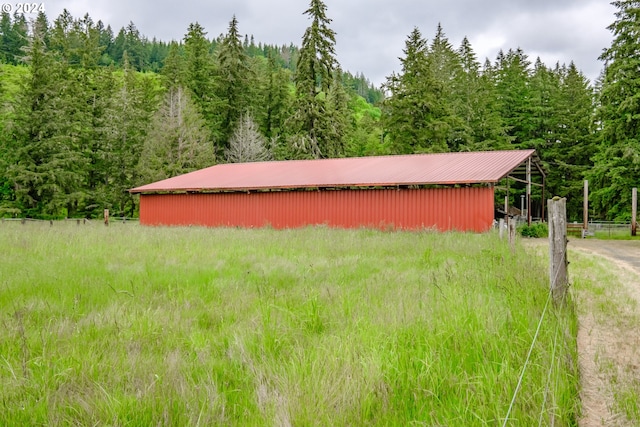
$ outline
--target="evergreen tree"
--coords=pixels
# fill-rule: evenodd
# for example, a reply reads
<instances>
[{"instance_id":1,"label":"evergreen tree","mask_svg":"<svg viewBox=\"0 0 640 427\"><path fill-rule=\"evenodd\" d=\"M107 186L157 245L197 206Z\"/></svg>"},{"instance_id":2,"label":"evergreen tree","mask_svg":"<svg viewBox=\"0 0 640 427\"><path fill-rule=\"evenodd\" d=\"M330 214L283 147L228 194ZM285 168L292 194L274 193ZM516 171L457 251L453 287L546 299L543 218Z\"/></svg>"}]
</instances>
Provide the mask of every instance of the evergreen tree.
<instances>
[{"instance_id":1,"label":"evergreen tree","mask_svg":"<svg viewBox=\"0 0 640 427\"><path fill-rule=\"evenodd\" d=\"M352 121L352 116L349 107L349 102L350 98L345 89L342 82L343 71L338 67L333 74L333 80L327 95L325 113L327 118L323 122L329 127L323 131L327 142L325 144L325 155L330 158L341 157L345 155L348 138L352 131L354 125Z\"/></svg>"},{"instance_id":2,"label":"evergreen tree","mask_svg":"<svg viewBox=\"0 0 640 427\"><path fill-rule=\"evenodd\" d=\"M149 60L145 46L146 42L133 22L131 22L125 27L124 38L124 42L122 47L123 53L126 52L128 61L130 66L139 71L145 70L148 66Z\"/></svg>"},{"instance_id":3,"label":"evergreen tree","mask_svg":"<svg viewBox=\"0 0 640 427\"><path fill-rule=\"evenodd\" d=\"M166 90L162 104L153 117L148 135L145 139L140 159L137 166L139 178L141 184L168 178L212 165L215 159L214 151L205 122L191 96L191 92L185 87L185 65L180 46L175 42L171 42L166 60L166 64L163 70L163 80Z\"/></svg>"},{"instance_id":4,"label":"evergreen tree","mask_svg":"<svg viewBox=\"0 0 640 427\"><path fill-rule=\"evenodd\" d=\"M600 149L594 159L596 164L589 175L592 183L592 200L597 216L607 219L630 219L631 189L636 186L640 175L640 91L640 75L637 70L640 59L640 43L637 29L640 24L640 0L619 0L611 3L617 8L615 15L616 19L608 28L613 34L613 40L610 47L604 50L600 58L606 62L599 101L600 105L598 117L602 128L600 134Z\"/></svg>"},{"instance_id":5,"label":"evergreen tree","mask_svg":"<svg viewBox=\"0 0 640 427\"><path fill-rule=\"evenodd\" d=\"M382 101L383 97L382 91L377 88L365 77L363 73L359 73L355 76L348 72L344 72L342 77L343 83L348 89L352 90L355 94L364 98L369 104L375 105Z\"/></svg>"},{"instance_id":6,"label":"evergreen tree","mask_svg":"<svg viewBox=\"0 0 640 427\"><path fill-rule=\"evenodd\" d=\"M117 134L114 121L117 115L117 108L115 103L118 86L112 67L96 67L91 74L88 88L86 104L91 114L91 131L83 148L83 152L89 163L85 186L86 196L80 210L87 217L99 216L105 208L113 209L114 204L112 197L114 190L114 183L113 176L118 160L115 150L117 146L114 140Z\"/></svg>"},{"instance_id":7,"label":"evergreen tree","mask_svg":"<svg viewBox=\"0 0 640 427\"><path fill-rule=\"evenodd\" d=\"M435 130L445 139L447 146L447 151L458 151L461 145L467 144L472 140L471 130L459 114L461 109L460 101L461 97L460 93L464 90L462 77L463 73L461 59L448 40L440 24L438 24L436 33L427 53L427 63L434 80L431 90L438 96L438 113L432 115L430 126Z\"/></svg>"},{"instance_id":8,"label":"evergreen tree","mask_svg":"<svg viewBox=\"0 0 640 427\"><path fill-rule=\"evenodd\" d=\"M499 107L502 119L507 129L513 148L532 148L532 129L533 125L531 120L529 84L530 74L528 56L520 49L515 50L511 49L507 53L499 52L493 72L499 101Z\"/></svg>"},{"instance_id":9,"label":"evergreen tree","mask_svg":"<svg viewBox=\"0 0 640 427\"><path fill-rule=\"evenodd\" d=\"M214 92L214 83L213 78L215 71L213 59L210 53L210 43L206 38L206 33L201 25L197 23L193 23L188 26L188 31L184 38L184 46L186 63L185 68L185 83L187 88L191 91L192 97L199 109L210 131L212 141L221 141L221 127L222 119L217 113L219 110L219 101Z\"/></svg>"},{"instance_id":10,"label":"evergreen tree","mask_svg":"<svg viewBox=\"0 0 640 427\"><path fill-rule=\"evenodd\" d=\"M114 37L113 41L107 50L108 56L118 65L122 65L122 61L125 48L125 40L126 36L124 27L118 31L118 34Z\"/></svg>"},{"instance_id":11,"label":"evergreen tree","mask_svg":"<svg viewBox=\"0 0 640 427\"><path fill-rule=\"evenodd\" d=\"M181 86L185 85L186 77L185 61L181 51L180 45L175 41L170 44L169 49L162 72L165 82L165 86L169 89L177 86Z\"/></svg>"},{"instance_id":12,"label":"evergreen tree","mask_svg":"<svg viewBox=\"0 0 640 427\"><path fill-rule=\"evenodd\" d=\"M303 13L309 16L312 22L303 35L302 44L296 64L295 77L296 98L294 112L295 126L298 134L296 140L299 147L306 147L306 151L313 157L326 157L333 151L331 137L325 131L330 128L329 119L326 110L327 95L333 80L333 74L337 64L335 57L335 33L329 26L331 21L326 14L326 5L320 0L311 0L310 7Z\"/></svg>"},{"instance_id":13,"label":"evergreen tree","mask_svg":"<svg viewBox=\"0 0 640 427\"><path fill-rule=\"evenodd\" d=\"M201 102L206 100L211 88L211 75L213 67L212 60L209 51L209 43L206 38L206 33L201 25L197 23L193 23L189 25L188 31L184 38L187 66L187 85L194 95L196 100Z\"/></svg>"},{"instance_id":14,"label":"evergreen tree","mask_svg":"<svg viewBox=\"0 0 640 427\"><path fill-rule=\"evenodd\" d=\"M559 126L560 114L557 110L560 100L560 89L562 76L558 66L555 72L542 63L541 59L537 58L533 71L529 81L529 113L530 133L528 136L530 147L539 150L549 145L551 141L555 141L559 138L560 126Z\"/></svg>"},{"instance_id":15,"label":"evergreen tree","mask_svg":"<svg viewBox=\"0 0 640 427\"><path fill-rule=\"evenodd\" d=\"M216 113L221 118L220 135L220 148L225 149L228 145L228 140L242 114L249 112L254 93L253 89L256 81L255 72L251 66L249 57L246 53L240 38L237 19L233 15L228 31L217 48L217 61L215 86L215 91L219 100Z\"/></svg>"},{"instance_id":16,"label":"evergreen tree","mask_svg":"<svg viewBox=\"0 0 640 427\"><path fill-rule=\"evenodd\" d=\"M557 68L554 72L559 80L559 92L554 101L552 128L544 141L544 145L538 147L538 151L546 168L547 174L547 187L549 194L567 197L567 214L570 220L578 220L582 219L583 187L583 181L587 172L592 169L592 158L596 151L595 134L593 129L594 117L593 91L584 75L577 70L573 62L567 67Z\"/></svg>"},{"instance_id":17,"label":"evergreen tree","mask_svg":"<svg viewBox=\"0 0 640 427\"><path fill-rule=\"evenodd\" d=\"M290 88L290 72L279 65L275 55L272 51L269 51L260 85L261 91L262 108L256 109L261 114L257 118L260 124L261 131L269 139L283 136L287 119L291 116L291 108L292 100Z\"/></svg>"},{"instance_id":18,"label":"evergreen tree","mask_svg":"<svg viewBox=\"0 0 640 427\"><path fill-rule=\"evenodd\" d=\"M3 11L0 20L0 61L6 63L15 65L22 62L22 58L24 55L23 48L27 46L28 42L28 24L26 18L14 12L13 19L10 14Z\"/></svg>"},{"instance_id":19,"label":"evergreen tree","mask_svg":"<svg viewBox=\"0 0 640 427\"><path fill-rule=\"evenodd\" d=\"M2 12L0 20L0 61L4 63L14 63L14 58L13 51L11 47L12 27L11 15L7 12Z\"/></svg>"},{"instance_id":20,"label":"evergreen tree","mask_svg":"<svg viewBox=\"0 0 640 427\"><path fill-rule=\"evenodd\" d=\"M66 64L55 61L53 55L46 50L43 37L43 29L36 27L27 53L30 70L29 78L16 104L16 112L10 144L13 153L8 172L14 186L16 207L25 215L59 217L72 213L83 196L82 189L84 174L87 169L81 146L85 129L74 120L69 120L76 114L82 114L82 108L74 96L75 88L68 78L68 69Z\"/></svg>"},{"instance_id":21,"label":"evergreen tree","mask_svg":"<svg viewBox=\"0 0 640 427\"><path fill-rule=\"evenodd\" d=\"M383 123L385 131L391 139L392 146L395 153L444 152L448 150L447 140L450 135L450 129L446 126L441 126L440 118L444 115L439 101L441 84L437 81L427 60L428 52L427 42L423 38L418 28L414 28L405 43L404 57L400 58L402 67L401 74L389 76L384 86L390 94L383 104Z\"/></svg>"},{"instance_id":22,"label":"evergreen tree","mask_svg":"<svg viewBox=\"0 0 640 427\"><path fill-rule=\"evenodd\" d=\"M137 168L139 177L137 178L140 184L156 181L186 173L213 165L215 160L213 145L209 139L209 133L202 117L191 99L190 92L179 83L170 85L165 95L163 103L153 117L148 135L146 136Z\"/></svg>"},{"instance_id":23,"label":"evergreen tree","mask_svg":"<svg viewBox=\"0 0 640 427\"><path fill-rule=\"evenodd\" d=\"M306 30L302 40L302 44L296 66L296 74L295 78L296 88L299 93L315 97L318 92L327 92L329 88L337 62L335 58L335 32L329 27L331 20L326 15L326 5L318 0L312 0L308 9L304 12L312 21L311 25Z\"/></svg>"},{"instance_id":24,"label":"evergreen tree","mask_svg":"<svg viewBox=\"0 0 640 427\"><path fill-rule=\"evenodd\" d=\"M8 145L9 141L8 133L6 129L8 120L8 115L7 106L5 103L5 95L6 91L4 83L5 81L5 73L4 66L0 64L0 217L9 215L15 211L15 207L11 207L11 203L14 198L13 191L10 178L7 173L11 156L12 156L10 146Z\"/></svg>"},{"instance_id":25,"label":"evergreen tree","mask_svg":"<svg viewBox=\"0 0 640 427\"><path fill-rule=\"evenodd\" d=\"M107 124L105 131L108 135L107 143L109 147L106 169L108 189L107 199L110 203L108 207L114 212L122 215L133 216L136 207L135 200L126 190L140 184L140 179L137 174L137 167L147 135L151 119L157 107L158 85L153 76L144 74L140 75L129 65L126 52L123 58L124 63L123 76L117 80L108 110L106 114Z\"/></svg>"},{"instance_id":26,"label":"evergreen tree","mask_svg":"<svg viewBox=\"0 0 640 427\"><path fill-rule=\"evenodd\" d=\"M493 150L508 148L509 144L504 127L501 120L498 107L498 100L492 76L490 63L485 65L484 71L481 71L474 52L468 40L465 36L458 51L461 61L462 70L456 83L458 96L456 105L457 113L464 123L463 128L467 129L469 133L460 135L460 143L457 149L465 151Z\"/></svg>"},{"instance_id":27,"label":"evergreen tree","mask_svg":"<svg viewBox=\"0 0 640 427\"><path fill-rule=\"evenodd\" d=\"M99 37L100 45L103 50L100 60L100 65L107 66L115 64L115 60L109 55L112 51L114 42L114 37L113 32L111 26L104 27L103 21L98 21L96 28L99 33Z\"/></svg>"},{"instance_id":28,"label":"evergreen tree","mask_svg":"<svg viewBox=\"0 0 640 427\"><path fill-rule=\"evenodd\" d=\"M168 54L170 45L164 42L158 41L155 37L150 44L148 42L147 46L149 61L149 70L155 72L160 72L164 66L164 62Z\"/></svg>"}]
</instances>

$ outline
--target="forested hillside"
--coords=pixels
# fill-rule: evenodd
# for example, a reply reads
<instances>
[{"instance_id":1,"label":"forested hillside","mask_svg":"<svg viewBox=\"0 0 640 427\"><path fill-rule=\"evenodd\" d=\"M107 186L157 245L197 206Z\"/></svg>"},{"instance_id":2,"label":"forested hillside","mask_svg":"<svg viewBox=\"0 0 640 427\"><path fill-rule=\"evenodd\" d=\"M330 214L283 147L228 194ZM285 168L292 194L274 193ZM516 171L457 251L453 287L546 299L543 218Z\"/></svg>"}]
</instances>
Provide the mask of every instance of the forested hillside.
<instances>
[{"instance_id":1,"label":"forested hillside","mask_svg":"<svg viewBox=\"0 0 640 427\"><path fill-rule=\"evenodd\" d=\"M640 20L631 0L614 3L620 10L612 27L616 39L603 55L606 65L601 82L592 85L573 63L549 67L516 48L500 52L494 60L479 61L469 40L454 48L440 25L429 40L416 27L407 36L399 71L388 77L382 88L375 88L365 76L342 70L335 56L335 35L324 3L313 0L300 17L310 22L298 45L274 46L257 43L233 16L226 29L206 29L196 22L188 26L180 43L146 39L132 23L114 33L110 26L86 16L79 18L64 12L51 23L43 12L30 24L23 16L2 14L0 30L0 216L26 216L48 218L100 215L104 207L120 215L136 215L136 199L125 192L128 188L222 162L520 148L536 148L548 170L547 193L568 196L570 218L581 217L583 178L592 180L594 216L609 219L630 217L630 188L637 180L639 169L635 73L628 72L638 58L627 35ZM210 38L208 31L222 35Z\"/></svg>"}]
</instances>

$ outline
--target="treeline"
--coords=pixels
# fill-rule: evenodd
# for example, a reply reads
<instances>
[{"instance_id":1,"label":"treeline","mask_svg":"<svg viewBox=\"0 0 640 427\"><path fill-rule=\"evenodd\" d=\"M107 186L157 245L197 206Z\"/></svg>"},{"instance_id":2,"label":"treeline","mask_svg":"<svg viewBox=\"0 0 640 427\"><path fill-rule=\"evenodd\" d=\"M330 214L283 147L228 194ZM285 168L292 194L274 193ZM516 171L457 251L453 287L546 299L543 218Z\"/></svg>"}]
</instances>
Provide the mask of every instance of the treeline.
<instances>
[{"instance_id":1,"label":"treeline","mask_svg":"<svg viewBox=\"0 0 640 427\"><path fill-rule=\"evenodd\" d=\"M439 25L435 35L429 43L415 27L406 40L400 74L390 76L385 85L388 95L383 104L383 124L393 152L437 152L515 149L536 149L547 170L547 194L567 196L569 216L573 219L579 218L582 211L582 182L586 173L593 167L592 158L597 150L597 136L594 124L595 93L588 80L572 63L548 68L539 58L532 63L521 49L500 51L494 63L487 60L480 64L468 39L464 38L457 50L451 44ZM512 199L512 203L518 206L520 201Z\"/></svg>"},{"instance_id":2,"label":"treeline","mask_svg":"<svg viewBox=\"0 0 640 427\"><path fill-rule=\"evenodd\" d=\"M624 219L630 215L626 193L638 175L636 116L632 100L634 51L623 45L633 39L622 34L633 30L634 15L621 13L612 28L618 38L602 57L607 61L602 80L593 86L573 63L548 67L538 59L532 62L520 48L500 52L494 61L479 62L467 38L457 48L452 46L440 25L429 42L416 27L405 42L400 71L389 76L381 89L376 88L363 76L342 71L335 57L335 36L321 0L312 0L303 14L310 22L299 47L263 45L240 33L238 21L233 16L225 33L212 39L198 22L189 25L181 42L148 41L131 23L114 35L109 27L86 16L78 20L65 11L51 25L41 13L30 27L22 17L4 15L0 24L1 74L0 97L3 101L0 126L0 214L42 217L95 216L105 208L124 215L135 214L136 202L125 189L221 162L523 148L536 148L547 168L547 195L567 196L570 219L581 218L583 178L591 179L593 217Z\"/></svg>"},{"instance_id":3,"label":"treeline","mask_svg":"<svg viewBox=\"0 0 640 427\"><path fill-rule=\"evenodd\" d=\"M77 19L65 11L51 25L45 14L40 14L25 34L22 18L15 18L1 38L5 64L2 68L2 100L0 159L0 209L4 214L39 217L96 216L106 207L119 214L134 215L137 202L125 190L136 185L190 171L219 162L270 159L304 158L362 152L368 136L354 131L363 124L377 122L381 112L372 104L382 99L382 94L362 74L354 75L340 70L332 52L324 65L314 66L317 34L311 34L307 48L260 46L240 35L238 21L233 17L225 34L210 40L204 28L196 22L190 25L182 41L169 43L157 73L145 68L147 53L163 45L157 41L149 42L139 35L132 24L120 31L126 41L121 58L112 56L119 36L110 44L109 31L88 16ZM310 120L316 128L322 121L327 131L309 135L304 129ZM304 72L312 82L313 97L308 90L301 96ZM310 18L323 24L324 15L316 16L309 10ZM328 144L330 134L339 142ZM319 74L321 67L329 74ZM23 38L22 44L11 42ZM15 36L19 30L24 38Z\"/></svg>"},{"instance_id":4,"label":"treeline","mask_svg":"<svg viewBox=\"0 0 640 427\"><path fill-rule=\"evenodd\" d=\"M91 18L87 15L82 19L91 24L100 52L97 64L103 66L111 66L122 70L126 60L130 68L142 72L161 72L171 47L171 42L162 41L155 38L151 40L141 34L133 22L121 28L116 35L110 25L105 25L100 19L94 24ZM23 14L14 14L13 18L8 12L2 12L0 22L0 63L18 65L27 65L24 49L29 46L29 24ZM252 58L268 58L273 57L279 66L294 73L299 50L297 46L293 44L278 46L260 43L256 44L253 36L244 34L242 46L247 55ZM344 85L353 90L372 104L379 102L382 98L382 92L371 83L361 72L354 74L344 72ZM209 51L213 53L224 38L224 33L215 38L207 39ZM60 17L68 20L73 19L66 10ZM180 43L181 54L184 54L184 45Z\"/></svg>"}]
</instances>

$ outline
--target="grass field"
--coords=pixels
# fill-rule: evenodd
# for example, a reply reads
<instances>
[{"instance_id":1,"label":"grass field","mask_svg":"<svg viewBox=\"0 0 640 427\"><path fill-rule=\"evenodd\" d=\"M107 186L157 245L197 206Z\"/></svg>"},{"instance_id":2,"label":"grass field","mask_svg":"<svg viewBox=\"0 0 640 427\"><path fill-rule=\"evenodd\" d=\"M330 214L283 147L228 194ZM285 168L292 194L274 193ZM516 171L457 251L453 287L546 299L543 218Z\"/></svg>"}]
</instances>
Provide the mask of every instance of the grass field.
<instances>
[{"instance_id":1,"label":"grass field","mask_svg":"<svg viewBox=\"0 0 640 427\"><path fill-rule=\"evenodd\" d=\"M0 425L161 425L316 426L341 425L396 426L501 426L508 410L548 295L548 269L542 260L528 255L519 246L515 254L494 234L414 233L316 228L277 231L266 229L147 228L136 225L89 226L1 223L0 238ZM574 310L556 310L550 304L507 426L574 425L579 412Z\"/></svg>"}]
</instances>

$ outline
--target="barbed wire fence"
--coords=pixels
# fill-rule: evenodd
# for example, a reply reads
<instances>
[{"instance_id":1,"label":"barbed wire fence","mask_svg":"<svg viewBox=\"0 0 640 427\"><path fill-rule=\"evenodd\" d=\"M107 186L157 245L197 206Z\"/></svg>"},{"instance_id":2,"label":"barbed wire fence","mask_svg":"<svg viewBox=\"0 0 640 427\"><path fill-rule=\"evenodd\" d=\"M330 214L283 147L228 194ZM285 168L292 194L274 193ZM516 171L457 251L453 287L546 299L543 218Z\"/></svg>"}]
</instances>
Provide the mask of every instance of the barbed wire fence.
<instances>
[{"instance_id":1,"label":"barbed wire fence","mask_svg":"<svg viewBox=\"0 0 640 427\"><path fill-rule=\"evenodd\" d=\"M102 224L102 219L98 218L76 218L54 219L42 219L23 217L18 218L14 217L15 218L0 218L0 223L12 223L19 222L24 225L29 223L48 224L51 226L62 223L75 223L78 225L91 225ZM118 217L110 216L110 222L123 223L138 223L140 218L130 217Z\"/></svg>"},{"instance_id":2,"label":"barbed wire fence","mask_svg":"<svg viewBox=\"0 0 640 427\"><path fill-rule=\"evenodd\" d=\"M524 378L531 361L532 355L551 302L562 311L565 307L567 300L567 290L569 285L567 277L567 268L568 264L567 253L566 199L555 198L548 201L549 211L549 241L550 285L545 304L538 322L537 327L522 368L508 409L503 421L502 427L506 427L511 419L511 415L521 389ZM559 345L558 335L564 324L559 318L555 326L554 339L551 354L551 360L549 364L543 402L540 412L538 425L543 426L544 416L547 412L547 399L554 396L550 389L550 385L556 363L556 356ZM555 425L553 412L550 412L550 424ZM558 375L555 378L556 384L553 390L557 389Z\"/></svg>"}]
</instances>

